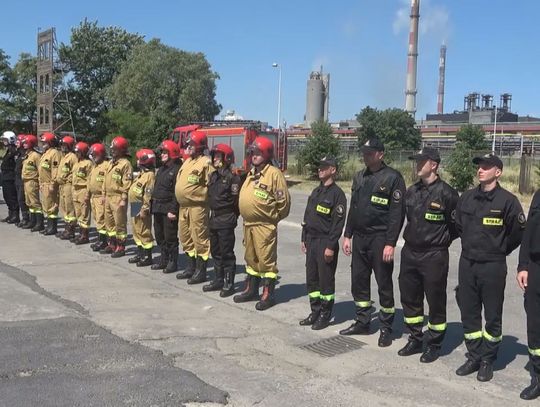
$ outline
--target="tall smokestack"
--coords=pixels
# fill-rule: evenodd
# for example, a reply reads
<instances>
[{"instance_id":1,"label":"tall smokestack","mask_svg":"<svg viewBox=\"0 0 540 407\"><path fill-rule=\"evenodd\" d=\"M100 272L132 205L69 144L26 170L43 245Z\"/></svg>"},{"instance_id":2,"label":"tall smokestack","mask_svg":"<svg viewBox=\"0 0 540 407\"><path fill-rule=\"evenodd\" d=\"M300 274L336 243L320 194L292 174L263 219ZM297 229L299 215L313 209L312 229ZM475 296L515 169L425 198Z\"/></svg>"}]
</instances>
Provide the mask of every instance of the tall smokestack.
<instances>
[{"instance_id":1,"label":"tall smokestack","mask_svg":"<svg viewBox=\"0 0 540 407\"><path fill-rule=\"evenodd\" d=\"M440 49L439 77L438 95L437 114L444 114L444 99L445 77L446 54L447 46L443 44Z\"/></svg>"},{"instance_id":2,"label":"tall smokestack","mask_svg":"<svg viewBox=\"0 0 540 407\"><path fill-rule=\"evenodd\" d=\"M416 97L417 91L416 87L417 71L418 45L418 34L419 14L420 0L411 0L411 13L410 17L411 19L409 39L408 55L407 81L405 110L414 116L416 111Z\"/></svg>"}]
</instances>

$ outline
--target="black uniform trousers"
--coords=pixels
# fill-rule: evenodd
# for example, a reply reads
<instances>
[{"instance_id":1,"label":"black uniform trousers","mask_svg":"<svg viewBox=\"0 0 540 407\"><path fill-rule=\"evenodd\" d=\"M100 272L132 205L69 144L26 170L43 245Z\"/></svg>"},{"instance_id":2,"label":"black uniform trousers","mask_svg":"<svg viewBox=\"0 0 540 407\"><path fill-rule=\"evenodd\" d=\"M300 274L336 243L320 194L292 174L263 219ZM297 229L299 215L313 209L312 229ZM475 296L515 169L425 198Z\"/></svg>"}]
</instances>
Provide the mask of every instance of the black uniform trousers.
<instances>
[{"instance_id":1,"label":"black uniform trousers","mask_svg":"<svg viewBox=\"0 0 540 407\"><path fill-rule=\"evenodd\" d=\"M18 205L20 209L21 213L23 219L28 219L29 215L29 211L27 206L26 203L24 190L24 186L22 180L18 179L15 182L16 191L17 195Z\"/></svg>"},{"instance_id":2,"label":"black uniform trousers","mask_svg":"<svg viewBox=\"0 0 540 407\"><path fill-rule=\"evenodd\" d=\"M401 252L401 262L399 278L399 283L405 323L411 333L410 338L421 342L424 338L422 331L424 319L424 294L429 307L428 329L425 338L428 345L440 347L444 338L446 330L447 279L449 266L449 258L448 249L435 249L424 251L415 250L405 244Z\"/></svg>"},{"instance_id":3,"label":"black uniform trousers","mask_svg":"<svg viewBox=\"0 0 540 407\"><path fill-rule=\"evenodd\" d=\"M371 320L371 316L373 309L371 305L370 289L371 275L373 270L378 287L379 300L381 307L379 313L379 317L381 328L387 329L391 330L395 312L394 303L392 274L393 270L393 262L389 263L384 263L382 259L383 251L385 244L385 234L360 235L355 233L353 237L352 260L351 270L352 282L352 286L351 290L356 306L356 321L363 325L369 324Z\"/></svg>"},{"instance_id":4,"label":"black uniform trousers","mask_svg":"<svg viewBox=\"0 0 540 407\"><path fill-rule=\"evenodd\" d=\"M528 285L525 292L524 301L525 309L527 316L527 331L529 358L535 375L540 376L540 258L536 261L530 261L528 269Z\"/></svg>"},{"instance_id":5,"label":"black uniform trousers","mask_svg":"<svg viewBox=\"0 0 540 407\"><path fill-rule=\"evenodd\" d=\"M482 360L491 362L495 361L502 338L502 317L507 270L506 261L478 262L461 256L459 263L459 286L457 298L463 326L466 346L468 351L467 358L477 362ZM482 308L484 308L485 328L482 332Z\"/></svg>"},{"instance_id":6,"label":"black uniform trousers","mask_svg":"<svg viewBox=\"0 0 540 407\"><path fill-rule=\"evenodd\" d=\"M335 276L338 258L339 247L333 248L334 252L334 256L331 262L327 263L324 258L324 252L327 247L328 238L323 238L311 237L308 235L306 239L306 282L308 294L310 301L317 304L319 300L328 301L333 301L335 294Z\"/></svg>"},{"instance_id":7,"label":"black uniform trousers","mask_svg":"<svg viewBox=\"0 0 540 407\"><path fill-rule=\"evenodd\" d=\"M16 212L18 216L19 208L16 186L15 185L15 180L2 180L2 191L4 200L9 210L11 216L11 212Z\"/></svg>"},{"instance_id":8,"label":"black uniform trousers","mask_svg":"<svg viewBox=\"0 0 540 407\"><path fill-rule=\"evenodd\" d=\"M215 271L228 269L236 267L236 259L234 251L235 241L235 228L229 228L217 229L209 228L210 249L212 258L214 262L214 267Z\"/></svg>"},{"instance_id":9,"label":"black uniform trousers","mask_svg":"<svg viewBox=\"0 0 540 407\"><path fill-rule=\"evenodd\" d=\"M172 251L176 250L178 252L179 243L178 236L178 219L171 220L168 218L166 213L154 213L154 234L157 244L162 248Z\"/></svg>"}]
</instances>

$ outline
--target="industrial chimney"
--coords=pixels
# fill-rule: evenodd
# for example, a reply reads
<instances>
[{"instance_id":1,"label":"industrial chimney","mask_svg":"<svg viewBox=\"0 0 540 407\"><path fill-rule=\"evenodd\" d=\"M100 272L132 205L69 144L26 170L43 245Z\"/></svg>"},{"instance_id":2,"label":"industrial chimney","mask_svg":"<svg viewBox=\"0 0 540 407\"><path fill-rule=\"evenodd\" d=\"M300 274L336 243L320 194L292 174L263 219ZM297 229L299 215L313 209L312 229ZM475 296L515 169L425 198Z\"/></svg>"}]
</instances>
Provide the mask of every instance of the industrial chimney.
<instances>
[{"instance_id":1,"label":"industrial chimney","mask_svg":"<svg viewBox=\"0 0 540 407\"><path fill-rule=\"evenodd\" d=\"M439 75L438 97L437 110L437 114L444 114L444 99L445 77L446 54L447 46L443 44L440 49Z\"/></svg>"},{"instance_id":2,"label":"industrial chimney","mask_svg":"<svg viewBox=\"0 0 540 407\"><path fill-rule=\"evenodd\" d=\"M416 97L417 91L416 87L417 71L418 45L418 36L419 14L420 0L411 0L411 14L410 16L411 20L409 37L408 54L407 81L406 79L406 97L405 110L414 116L416 111Z\"/></svg>"}]
</instances>

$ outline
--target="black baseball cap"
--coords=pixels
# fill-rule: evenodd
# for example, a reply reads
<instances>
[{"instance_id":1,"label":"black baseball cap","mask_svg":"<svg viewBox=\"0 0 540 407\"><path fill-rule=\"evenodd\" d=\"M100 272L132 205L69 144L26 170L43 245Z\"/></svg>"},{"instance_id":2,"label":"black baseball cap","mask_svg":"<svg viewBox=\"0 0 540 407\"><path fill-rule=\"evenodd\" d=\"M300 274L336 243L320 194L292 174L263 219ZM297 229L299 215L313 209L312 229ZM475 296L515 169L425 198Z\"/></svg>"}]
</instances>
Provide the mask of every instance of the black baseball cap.
<instances>
[{"instance_id":1,"label":"black baseball cap","mask_svg":"<svg viewBox=\"0 0 540 407\"><path fill-rule=\"evenodd\" d=\"M322 168L331 166L336 168L337 171L338 167L337 161L334 157L330 156L325 156L319 161L319 165L318 168Z\"/></svg>"},{"instance_id":2,"label":"black baseball cap","mask_svg":"<svg viewBox=\"0 0 540 407\"><path fill-rule=\"evenodd\" d=\"M439 152L436 148L430 147L424 147L415 154L409 157L410 160L418 160L429 159L438 163L440 163L441 160Z\"/></svg>"},{"instance_id":3,"label":"black baseball cap","mask_svg":"<svg viewBox=\"0 0 540 407\"><path fill-rule=\"evenodd\" d=\"M500 158L495 155L496 154L489 153L483 156L474 157L472 161L475 165L485 164L497 167L502 170L503 168L503 163Z\"/></svg>"},{"instance_id":4,"label":"black baseball cap","mask_svg":"<svg viewBox=\"0 0 540 407\"><path fill-rule=\"evenodd\" d=\"M380 139L376 138L371 138L366 141L361 147L361 151L379 151L383 152L385 150L384 145Z\"/></svg>"}]
</instances>

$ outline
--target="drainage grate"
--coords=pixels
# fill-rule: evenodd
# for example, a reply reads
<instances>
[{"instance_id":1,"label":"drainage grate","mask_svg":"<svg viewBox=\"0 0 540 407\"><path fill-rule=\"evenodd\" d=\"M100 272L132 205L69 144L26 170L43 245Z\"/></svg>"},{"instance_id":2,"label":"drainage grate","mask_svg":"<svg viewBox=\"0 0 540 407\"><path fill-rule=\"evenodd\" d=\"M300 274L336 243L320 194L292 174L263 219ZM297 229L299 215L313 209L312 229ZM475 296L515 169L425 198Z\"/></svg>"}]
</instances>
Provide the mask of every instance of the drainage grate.
<instances>
[{"instance_id":1,"label":"drainage grate","mask_svg":"<svg viewBox=\"0 0 540 407\"><path fill-rule=\"evenodd\" d=\"M330 357L356 350L361 348L365 343L349 337L343 336L335 336L310 344L298 346L302 349L313 352L325 357Z\"/></svg>"}]
</instances>

